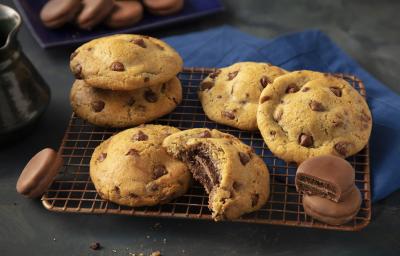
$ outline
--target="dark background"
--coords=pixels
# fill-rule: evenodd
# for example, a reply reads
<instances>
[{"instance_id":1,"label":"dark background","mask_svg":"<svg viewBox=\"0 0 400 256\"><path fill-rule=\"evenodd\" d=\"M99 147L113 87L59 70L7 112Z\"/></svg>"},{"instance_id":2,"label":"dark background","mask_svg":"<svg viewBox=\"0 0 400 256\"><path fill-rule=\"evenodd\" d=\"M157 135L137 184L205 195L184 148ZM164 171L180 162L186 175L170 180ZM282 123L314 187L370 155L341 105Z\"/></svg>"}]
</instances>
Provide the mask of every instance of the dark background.
<instances>
[{"instance_id":1,"label":"dark background","mask_svg":"<svg viewBox=\"0 0 400 256\"><path fill-rule=\"evenodd\" d=\"M400 255L400 191L373 205L373 218L371 224L360 232L340 232L267 225L243 224L236 223L146 218L122 216L62 214L50 212L44 209L39 200L27 200L15 192L15 184L20 171L33 154L45 147L58 148L68 121L71 111L68 100L69 91L73 78L68 69L69 56L73 47L44 50L40 48L25 26L21 27L18 37L24 51L52 89L52 101L46 113L32 133L21 141L0 150L0 255L125 255L142 252L146 255L153 250L161 250L163 255L333 255ZM308 28L318 28L323 30L340 46L361 64L364 68L393 89L400 93L398 78L400 69L400 1L347 0L337 1L254 0L250 1L237 0L231 1L225 0L226 14L209 17L187 24L164 28L160 31L152 31L147 34L159 37L185 33L224 24L230 24L259 37L270 38L286 32L299 31ZM88 246L94 241L100 242L104 248L99 251L91 251ZM152 229L155 223L160 223L162 227L157 230ZM13 7L10 0L0 1Z\"/></svg>"}]
</instances>

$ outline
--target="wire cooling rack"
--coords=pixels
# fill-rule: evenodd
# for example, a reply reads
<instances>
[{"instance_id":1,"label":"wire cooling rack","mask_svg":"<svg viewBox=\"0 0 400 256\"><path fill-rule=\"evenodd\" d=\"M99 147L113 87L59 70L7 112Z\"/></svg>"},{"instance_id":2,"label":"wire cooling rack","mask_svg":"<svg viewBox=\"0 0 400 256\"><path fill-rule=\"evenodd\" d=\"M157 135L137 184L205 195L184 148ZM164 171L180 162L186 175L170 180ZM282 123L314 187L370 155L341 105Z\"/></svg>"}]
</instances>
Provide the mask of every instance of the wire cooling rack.
<instances>
[{"instance_id":1,"label":"wire cooling rack","mask_svg":"<svg viewBox=\"0 0 400 256\"><path fill-rule=\"evenodd\" d=\"M352 221L340 226L333 226L322 223L305 214L302 204L302 196L295 191L294 180L296 169L296 164L287 163L274 156L267 148L259 132L252 132L242 131L215 123L206 117L197 96L198 84L214 69L196 68L186 68L179 75L183 88L184 101L170 114L159 119L155 123L173 126L182 129L203 127L212 128L235 135L245 143L253 147L257 154L261 156L269 168L270 173L271 191L269 201L258 211L245 215L234 221L251 223L272 224L352 231L358 230L369 224L371 216L371 199L369 161L369 153L368 146L354 156L347 159L355 168L356 184L362 193L363 199L360 211ZM119 214L141 216L166 217L212 220L211 213L208 207L208 197L201 185L195 182L186 194L167 204L150 207L134 207L121 206L102 199L97 193L89 175L89 164L92 153L97 145L120 130L94 126L72 114L71 118L59 151L64 160L64 165L48 190L42 197L43 206L51 211L64 212L103 214ZM362 82L353 76L338 75L346 80L360 92L365 98L366 92Z\"/></svg>"}]
</instances>

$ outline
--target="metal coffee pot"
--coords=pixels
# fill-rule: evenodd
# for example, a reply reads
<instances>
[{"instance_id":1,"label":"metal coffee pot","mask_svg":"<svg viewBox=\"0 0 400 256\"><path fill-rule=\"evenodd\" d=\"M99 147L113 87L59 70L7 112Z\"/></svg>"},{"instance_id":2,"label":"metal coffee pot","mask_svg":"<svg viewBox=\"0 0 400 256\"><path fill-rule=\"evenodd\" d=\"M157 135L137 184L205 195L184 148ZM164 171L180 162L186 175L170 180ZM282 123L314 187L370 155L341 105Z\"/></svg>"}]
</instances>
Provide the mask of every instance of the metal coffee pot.
<instances>
[{"instance_id":1,"label":"metal coffee pot","mask_svg":"<svg viewBox=\"0 0 400 256\"><path fill-rule=\"evenodd\" d=\"M21 49L16 37L17 31L21 24L21 17L15 10L7 6L0 4L0 145L20 137L31 130L34 124L45 110L50 100L50 91L48 86L24 54Z\"/></svg>"}]
</instances>

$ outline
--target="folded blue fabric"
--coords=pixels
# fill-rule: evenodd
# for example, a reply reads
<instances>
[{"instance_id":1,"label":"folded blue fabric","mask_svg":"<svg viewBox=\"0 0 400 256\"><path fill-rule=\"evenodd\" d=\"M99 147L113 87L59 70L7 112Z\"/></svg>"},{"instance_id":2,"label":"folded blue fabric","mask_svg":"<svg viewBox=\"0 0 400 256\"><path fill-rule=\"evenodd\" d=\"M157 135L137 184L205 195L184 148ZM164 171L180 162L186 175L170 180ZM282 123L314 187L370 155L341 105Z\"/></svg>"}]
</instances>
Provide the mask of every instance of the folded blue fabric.
<instances>
[{"instance_id":1,"label":"folded blue fabric","mask_svg":"<svg viewBox=\"0 0 400 256\"><path fill-rule=\"evenodd\" d=\"M177 49L184 59L185 66L192 67L223 67L239 61L262 61L271 63L289 70L295 70L306 69L324 72L352 74L361 79L365 84L368 96L367 100L373 115L373 129L370 143L371 147L372 195L374 201L381 199L400 188L400 172L399 168L400 146L400 96L378 81L363 69L352 59L339 48L323 33L317 30L312 30L285 35L269 41L248 35L228 26L224 26L210 30L166 38L167 42Z\"/></svg>"}]
</instances>

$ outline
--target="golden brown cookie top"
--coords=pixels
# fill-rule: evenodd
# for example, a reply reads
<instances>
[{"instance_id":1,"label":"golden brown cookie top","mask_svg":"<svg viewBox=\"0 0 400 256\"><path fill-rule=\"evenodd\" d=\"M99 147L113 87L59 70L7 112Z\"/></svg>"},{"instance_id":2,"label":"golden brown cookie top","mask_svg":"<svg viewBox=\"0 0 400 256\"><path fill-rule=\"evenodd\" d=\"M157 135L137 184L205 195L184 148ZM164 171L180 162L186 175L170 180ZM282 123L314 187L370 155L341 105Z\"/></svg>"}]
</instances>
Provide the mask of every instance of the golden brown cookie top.
<instances>
[{"instance_id":1,"label":"golden brown cookie top","mask_svg":"<svg viewBox=\"0 0 400 256\"><path fill-rule=\"evenodd\" d=\"M260 95L263 89L276 78L288 72L280 68L267 63L245 62L239 62L228 67L222 68L211 74L200 83L199 97L206 115L213 121L240 129L245 130L257 130L256 114Z\"/></svg>"},{"instance_id":2,"label":"golden brown cookie top","mask_svg":"<svg viewBox=\"0 0 400 256\"><path fill-rule=\"evenodd\" d=\"M349 83L342 79L328 74L303 70L305 71L296 71L277 78L274 82L263 90L260 99L257 116L258 126L267 145L274 154L287 161L293 161L299 163L310 157L327 154L332 154L343 157L353 155L362 149L367 143L371 132L372 122L371 113L365 100Z\"/></svg>"},{"instance_id":3,"label":"golden brown cookie top","mask_svg":"<svg viewBox=\"0 0 400 256\"><path fill-rule=\"evenodd\" d=\"M96 125L110 127L127 127L146 123L151 121L173 111L177 105L182 101L182 88L179 80L175 77L169 81L155 86L142 88L131 91L112 91L88 86L83 80L76 80L71 88L70 101L75 113L84 119Z\"/></svg>"},{"instance_id":4,"label":"golden brown cookie top","mask_svg":"<svg viewBox=\"0 0 400 256\"><path fill-rule=\"evenodd\" d=\"M190 179L190 174L185 164L178 160L171 157L161 145L163 139L169 135L179 131L179 130L173 127L158 125L145 125L125 130L111 137L102 143L95 149L90 162L90 176L97 190L103 199L107 199L120 204L132 206L153 205L167 202L185 193L189 185Z\"/></svg>"},{"instance_id":5,"label":"golden brown cookie top","mask_svg":"<svg viewBox=\"0 0 400 256\"><path fill-rule=\"evenodd\" d=\"M158 39L146 36L125 34L119 34L93 40L79 47L71 56L70 66L71 70L77 79L82 79L91 86L105 89L118 90L131 90L139 88L163 83L173 78L177 73L181 71L183 63L181 57L174 49L164 42Z\"/></svg>"}]
</instances>

